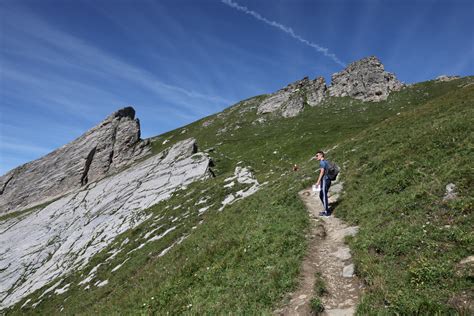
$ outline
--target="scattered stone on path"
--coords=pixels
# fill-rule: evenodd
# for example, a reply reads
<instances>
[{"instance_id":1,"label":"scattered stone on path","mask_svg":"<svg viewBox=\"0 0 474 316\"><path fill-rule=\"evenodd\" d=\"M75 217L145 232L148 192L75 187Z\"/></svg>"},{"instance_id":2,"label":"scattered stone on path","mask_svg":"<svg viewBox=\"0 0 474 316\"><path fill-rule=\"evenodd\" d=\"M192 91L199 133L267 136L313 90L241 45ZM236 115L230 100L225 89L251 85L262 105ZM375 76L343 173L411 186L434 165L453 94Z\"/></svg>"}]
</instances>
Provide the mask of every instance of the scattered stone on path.
<instances>
[{"instance_id":1,"label":"scattered stone on path","mask_svg":"<svg viewBox=\"0 0 474 316\"><path fill-rule=\"evenodd\" d=\"M343 269L342 276L346 278L350 278L353 277L354 273L354 264L352 264L345 266Z\"/></svg>"},{"instance_id":2,"label":"scattered stone on path","mask_svg":"<svg viewBox=\"0 0 474 316\"><path fill-rule=\"evenodd\" d=\"M297 289L288 295L287 303L273 313L277 315L312 315L310 303L312 298L317 297L314 291L314 285L316 281L316 274L320 274L326 286L328 293L320 298L325 309L323 315L354 315L361 287L359 279L354 276L354 265L350 263L350 250L344 242L345 236L357 234L358 227L349 227L335 216L317 218L310 222L312 226L309 236L316 236L325 232L325 238L308 238L309 242L307 252L303 261ZM313 218L317 216L321 207L319 197L312 195L310 189L301 191L299 195ZM352 271L346 271L347 278L341 273L345 267L352 267Z\"/></svg>"},{"instance_id":3,"label":"scattered stone on path","mask_svg":"<svg viewBox=\"0 0 474 316\"><path fill-rule=\"evenodd\" d=\"M341 247L335 252L331 254L338 258L342 260L347 260L351 258L351 255L349 247Z\"/></svg>"},{"instance_id":4,"label":"scattered stone on path","mask_svg":"<svg viewBox=\"0 0 474 316\"><path fill-rule=\"evenodd\" d=\"M342 232L344 236L344 237L349 236L354 236L358 233L359 227L355 226L351 226L353 227L349 227L343 230Z\"/></svg>"},{"instance_id":5,"label":"scattered stone on path","mask_svg":"<svg viewBox=\"0 0 474 316\"><path fill-rule=\"evenodd\" d=\"M325 310L325 314L329 316L351 316L355 314L355 308L353 307L349 307L351 308L339 309L327 309Z\"/></svg>"}]
</instances>

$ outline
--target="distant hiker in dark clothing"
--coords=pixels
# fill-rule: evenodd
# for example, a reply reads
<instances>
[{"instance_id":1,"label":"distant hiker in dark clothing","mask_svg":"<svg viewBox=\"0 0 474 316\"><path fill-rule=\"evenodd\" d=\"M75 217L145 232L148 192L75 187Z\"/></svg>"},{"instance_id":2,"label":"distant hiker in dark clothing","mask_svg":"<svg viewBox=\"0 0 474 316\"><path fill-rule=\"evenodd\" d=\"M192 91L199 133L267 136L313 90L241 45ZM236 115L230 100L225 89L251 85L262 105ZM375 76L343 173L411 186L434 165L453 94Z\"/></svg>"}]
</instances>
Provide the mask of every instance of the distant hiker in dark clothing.
<instances>
[{"instance_id":1,"label":"distant hiker in dark clothing","mask_svg":"<svg viewBox=\"0 0 474 316\"><path fill-rule=\"evenodd\" d=\"M324 211L319 214L321 216L329 216L330 214L329 206L328 201L328 192L331 185L331 181L328 175L329 164L325 159L325 155L323 151L318 151L316 155L316 159L320 161L320 167L318 179L315 185L320 188L320 198L324 207Z\"/></svg>"}]
</instances>

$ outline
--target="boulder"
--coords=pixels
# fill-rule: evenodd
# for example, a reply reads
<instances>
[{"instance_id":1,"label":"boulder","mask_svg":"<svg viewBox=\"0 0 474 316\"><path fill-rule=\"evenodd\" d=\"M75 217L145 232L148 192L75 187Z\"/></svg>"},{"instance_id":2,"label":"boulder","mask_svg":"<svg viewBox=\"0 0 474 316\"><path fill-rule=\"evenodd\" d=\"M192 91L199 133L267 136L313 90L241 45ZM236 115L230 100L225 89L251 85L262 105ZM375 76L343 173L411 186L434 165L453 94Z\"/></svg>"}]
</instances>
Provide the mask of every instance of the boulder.
<instances>
[{"instance_id":1,"label":"boulder","mask_svg":"<svg viewBox=\"0 0 474 316\"><path fill-rule=\"evenodd\" d=\"M354 264L350 264L344 267L342 272L342 276L346 278L350 278L354 276Z\"/></svg>"}]
</instances>

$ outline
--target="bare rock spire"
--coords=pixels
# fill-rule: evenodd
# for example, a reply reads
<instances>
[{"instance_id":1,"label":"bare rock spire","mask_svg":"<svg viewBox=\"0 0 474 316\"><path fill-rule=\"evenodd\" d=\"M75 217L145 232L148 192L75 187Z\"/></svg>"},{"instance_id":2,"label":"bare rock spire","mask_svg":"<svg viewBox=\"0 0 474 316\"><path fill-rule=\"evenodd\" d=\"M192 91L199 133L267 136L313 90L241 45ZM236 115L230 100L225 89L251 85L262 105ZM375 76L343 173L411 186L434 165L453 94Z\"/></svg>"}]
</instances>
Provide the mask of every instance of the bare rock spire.
<instances>
[{"instance_id":1,"label":"bare rock spire","mask_svg":"<svg viewBox=\"0 0 474 316\"><path fill-rule=\"evenodd\" d=\"M51 200L75 189L114 173L129 165L138 159L151 153L150 143L140 139L140 127L139 120L135 118L135 110L131 107L126 107L111 114L103 121L72 142L61 147L43 157L16 168L0 177L0 214L3 214L31 207Z\"/></svg>"}]
</instances>

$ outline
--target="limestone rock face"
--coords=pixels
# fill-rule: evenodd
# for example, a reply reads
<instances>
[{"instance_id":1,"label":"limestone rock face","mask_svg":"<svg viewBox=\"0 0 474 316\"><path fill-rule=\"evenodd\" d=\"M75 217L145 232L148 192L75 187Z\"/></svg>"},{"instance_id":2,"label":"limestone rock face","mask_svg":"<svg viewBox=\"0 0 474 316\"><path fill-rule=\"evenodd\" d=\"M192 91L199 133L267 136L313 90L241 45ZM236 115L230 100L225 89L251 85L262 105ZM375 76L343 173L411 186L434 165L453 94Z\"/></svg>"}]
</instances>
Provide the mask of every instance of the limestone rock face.
<instances>
[{"instance_id":1,"label":"limestone rock face","mask_svg":"<svg viewBox=\"0 0 474 316\"><path fill-rule=\"evenodd\" d=\"M286 118L289 117L293 117L299 114L304 108L304 100L302 95L298 94L294 96L287 102L282 110L282 116Z\"/></svg>"},{"instance_id":2,"label":"limestone rock face","mask_svg":"<svg viewBox=\"0 0 474 316\"><path fill-rule=\"evenodd\" d=\"M307 97L307 103L311 106L315 106L321 103L325 97L327 92L327 89L324 78L320 77L310 82L310 83L307 88L306 99Z\"/></svg>"},{"instance_id":3,"label":"limestone rock face","mask_svg":"<svg viewBox=\"0 0 474 316\"><path fill-rule=\"evenodd\" d=\"M371 56L352 63L347 68L342 71L332 75L332 81L329 90L329 95L341 97L346 96L365 101L377 101L386 100L391 91L398 91L404 86L393 74L385 71L382 63L375 56Z\"/></svg>"},{"instance_id":4,"label":"limestone rock face","mask_svg":"<svg viewBox=\"0 0 474 316\"><path fill-rule=\"evenodd\" d=\"M446 82L454 80L460 79L460 76L451 76L445 75L441 75L436 78L436 81L441 82Z\"/></svg>"},{"instance_id":5,"label":"limestone rock face","mask_svg":"<svg viewBox=\"0 0 474 316\"><path fill-rule=\"evenodd\" d=\"M300 80L290 84L286 87L268 96L258 107L257 114L276 113L284 117L294 117L303 111L305 104L312 106L316 106L320 104L329 96L342 97L347 96L364 101L379 101L386 100L390 92L399 90L404 87L404 84L397 80L394 74L385 71L382 63L375 56L371 56L352 63L347 68L340 72L333 74L331 85L327 88L324 78L320 77L311 80L306 77ZM454 80L445 76L437 79L441 81Z\"/></svg>"},{"instance_id":6,"label":"limestone rock face","mask_svg":"<svg viewBox=\"0 0 474 316\"><path fill-rule=\"evenodd\" d=\"M0 178L0 215L38 205L63 195L89 183L96 181L116 172L137 160L151 153L149 141L141 141L140 136L140 127L139 120L135 118L135 110L131 107L126 107L112 114L99 124L75 140L41 158L23 165L12 170Z\"/></svg>"},{"instance_id":7,"label":"limestone rock face","mask_svg":"<svg viewBox=\"0 0 474 316\"><path fill-rule=\"evenodd\" d=\"M279 90L279 91L271 95L261 103L257 110L257 114L262 114L274 112L280 109L283 105L285 103L288 101L291 95L291 92L283 90Z\"/></svg>"},{"instance_id":8,"label":"limestone rock face","mask_svg":"<svg viewBox=\"0 0 474 316\"><path fill-rule=\"evenodd\" d=\"M169 198L174 191L198 180L205 179L210 176L209 169L210 159L205 153L196 153L197 147L194 139L189 139L180 142L160 154L151 157L121 172L85 186L58 199L45 207L41 207L28 214L22 215L0 222L0 310L13 304L25 296L72 271L83 268L92 257L110 244L116 236L146 220L147 216L144 210L162 200ZM106 125L114 125L115 117L111 120L107 121Z\"/></svg>"},{"instance_id":9,"label":"limestone rock face","mask_svg":"<svg viewBox=\"0 0 474 316\"><path fill-rule=\"evenodd\" d=\"M317 105L323 100L326 93L326 87L324 78L321 77L311 80L307 77L303 78L303 79L290 84L286 87L272 94L260 104L257 110L257 114L264 114L279 111L283 117L292 117L298 115L304 108L305 100L311 106Z\"/></svg>"}]
</instances>

